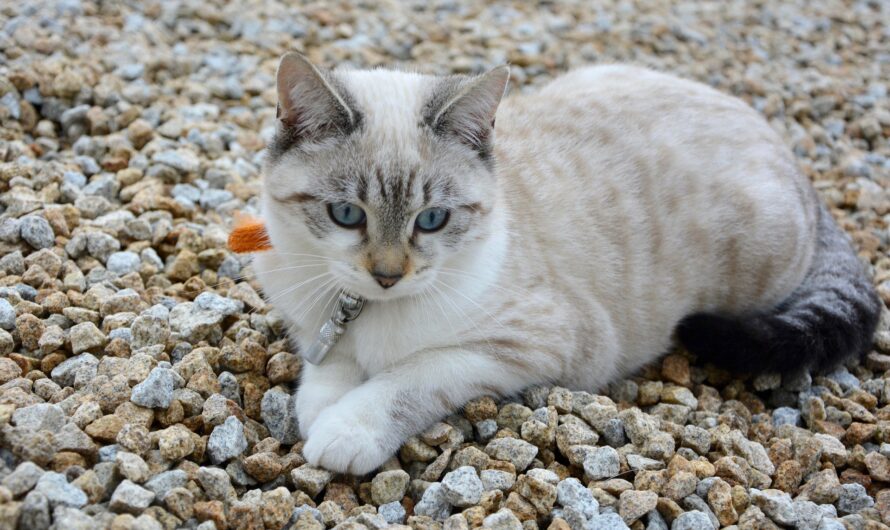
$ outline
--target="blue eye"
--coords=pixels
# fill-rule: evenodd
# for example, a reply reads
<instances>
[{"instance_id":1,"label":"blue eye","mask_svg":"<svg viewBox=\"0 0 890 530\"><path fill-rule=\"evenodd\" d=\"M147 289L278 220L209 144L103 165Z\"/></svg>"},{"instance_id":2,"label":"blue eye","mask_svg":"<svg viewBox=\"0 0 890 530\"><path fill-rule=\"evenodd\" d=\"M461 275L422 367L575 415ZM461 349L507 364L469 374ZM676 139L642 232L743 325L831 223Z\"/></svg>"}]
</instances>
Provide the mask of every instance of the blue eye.
<instances>
[{"instance_id":1,"label":"blue eye","mask_svg":"<svg viewBox=\"0 0 890 530\"><path fill-rule=\"evenodd\" d=\"M339 202L341 203L329 204L328 207L329 215L334 222L339 225L348 228L355 228L365 223L366 217L365 213L362 208L355 204L347 202Z\"/></svg>"},{"instance_id":2,"label":"blue eye","mask_svg":"<svg viewBox=\"0 0 890 530\"><path fill-rule=\"evenodd\" d=\"M433 232L441 229L447 222L449 218L449 211L443 208L434 207L422 211L418 216L416 220L416 225L419 230L426 232Z\"/></svg>"}]
</instances>

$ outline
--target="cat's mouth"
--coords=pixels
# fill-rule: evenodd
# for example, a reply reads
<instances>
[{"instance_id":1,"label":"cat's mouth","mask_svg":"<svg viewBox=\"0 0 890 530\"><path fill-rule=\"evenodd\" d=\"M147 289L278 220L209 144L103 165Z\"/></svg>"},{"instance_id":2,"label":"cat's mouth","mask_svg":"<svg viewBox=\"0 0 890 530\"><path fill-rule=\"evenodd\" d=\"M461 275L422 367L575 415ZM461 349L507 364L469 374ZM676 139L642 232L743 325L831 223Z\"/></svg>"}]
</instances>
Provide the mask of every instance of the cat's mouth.
<instances>
[{"instance_id":1,"label":"cat's mouth","mask_svg":"<svg viewBox=\"0 0 890 530\"><path fill-rule=\"evenodd\" d=\"M338 264L332 267L332 272L338 279L338 284L342 286L344 290L369 301L387 301L417 294L427 288L431 281L429 273L422 274L432 268L430 265L423 266L403 276L385 276L345 264Z\"/></svg>"}]
</instances>

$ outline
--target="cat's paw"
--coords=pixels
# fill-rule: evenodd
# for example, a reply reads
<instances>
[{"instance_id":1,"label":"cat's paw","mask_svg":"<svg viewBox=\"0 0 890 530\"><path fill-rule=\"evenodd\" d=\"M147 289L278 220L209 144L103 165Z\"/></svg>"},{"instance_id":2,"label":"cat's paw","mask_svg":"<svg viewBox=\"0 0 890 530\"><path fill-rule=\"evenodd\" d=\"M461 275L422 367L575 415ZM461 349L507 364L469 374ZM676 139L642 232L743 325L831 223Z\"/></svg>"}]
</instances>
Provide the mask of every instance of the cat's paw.
<instances>
[{"instance_id":1,"label":"cat's paw","mask_svg":"<svg viewBox=\"0 0 890 530\"><path fill-rule=\"evenodd\" d=\"M307 439L313 425L322 411L331 406L341 397L353 387L342 384L343 387L314 385L310 383L304 383L298 390L294 400L294 406L300 432L303 438Z\"/></svg>"},{"instance_id":2,"label":"cat's paw","mask_svg":"<svg viewBox=\"0 0 890 530\"><path fill-rule=\"evenodd\" d=\"M392 434L376 428L366 426L363 421L351 414L344 414L335 406L325 410L310 429L308 438L303 449L303 454L309 463L336 472L362 475L380 467L392 454L390 439Z\"/></svg>"}]
</instances>

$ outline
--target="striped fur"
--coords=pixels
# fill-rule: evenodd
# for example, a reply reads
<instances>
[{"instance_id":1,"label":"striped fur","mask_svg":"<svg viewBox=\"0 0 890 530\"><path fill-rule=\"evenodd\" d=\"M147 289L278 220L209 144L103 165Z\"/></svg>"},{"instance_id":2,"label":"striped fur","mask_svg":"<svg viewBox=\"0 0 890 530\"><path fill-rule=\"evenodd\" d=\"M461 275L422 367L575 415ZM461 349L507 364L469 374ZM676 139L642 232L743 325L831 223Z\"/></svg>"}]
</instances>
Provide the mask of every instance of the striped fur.
<instances>
[{"instance_id":1,"label":"striped fur","mask_svg":"<svg viewBox=\"0 0 890 530\"><path fill-rule=\"evenodd\" d=\"M674 328L689 315L722 315L687 319L682 329L691 346L706 355L739 339L738 358L762 359L761 343L793 336L791 319L801 322L800 335L819 328L824 347L805 350L798 339L791 353L769 345L768 354L821 367L862 350L868 344L875 304L868 278L781 140L757 113L740 101L699 84L635 67L615 65L581 69L560 77L535 94L507 97L492 120L507 77L503 68L475 78L439 78L404 72L343 70L317 73L327 83L283 83L288 96L303 102L343 102L359 120L343 126L314 125L322 134L293 136L284 123L266 164L262 205L274 251L256 256L256 270L268 298L286 315L297 343L311 342L340 288L368 298L366 308L321 366L305 366L295 403L308 461L338 471L365 473L387 460L407 438L470 399L486 394L509 395L535 384L553 383L593 391L657 358L670 347ZM363 229L345 230L328 219L325 203L345 200L362 205L369 219ZM416 213L429 206L449 208L452 218L443 230L429 235L411 230ZM406 271L403 280L384 291L369 273L379 263ZM334 109L331 120L344 121L343 109ZM325 91L301 98L300 90Z\"/></svg>"},{"instance_id":2,"label":"striped fur","mask_svg":"<svg viewBox=\"0 0 890 530\"><path fill-rule=\"evenodd\" d=\"M743 372L762 371L797 372L810 369L826 373L849 359L863 356L871 348L873 334L878 324L881 308L881 303L870 279L850 244L849 239L833 220L825 207L819 209L818 247L810 269L800 286L778 305L765 311L745 315L696 314L685 318L678 328L679 339L695 354L731 369Z\"/></svg>"}]
</instances>

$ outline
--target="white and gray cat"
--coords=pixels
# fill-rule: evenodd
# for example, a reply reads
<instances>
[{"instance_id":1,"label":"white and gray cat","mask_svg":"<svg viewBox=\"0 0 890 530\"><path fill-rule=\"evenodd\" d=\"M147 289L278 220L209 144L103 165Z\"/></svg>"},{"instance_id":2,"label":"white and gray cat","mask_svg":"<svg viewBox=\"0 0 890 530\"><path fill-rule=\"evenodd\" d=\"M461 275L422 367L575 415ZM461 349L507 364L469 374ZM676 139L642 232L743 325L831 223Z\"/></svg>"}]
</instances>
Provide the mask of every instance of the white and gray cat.
<instances>
[{"instance_id":1,"label":"white and gray cat","mask_svg":"<svg viewBox=\"0 0 890 530\"><path fill-rule=\"evenodd\" d=\"M593 391L659 357L670 348L674 330L693 353L738 370L825 369L868 350L881 306L863 265L778 136L758 114L741 101L700 84L632 66L612 65L579 69L556 79L535 94L507 98L497 110L509 78L503 66L482 75L438 77L392 70L321 70L294 52L283 57L278 71L279 131L267 154L261 209L275 250L256 256L256 271L267 297L288 318L293 336L303 349L313 342L342 290L366 300L364 309L319 366L306 364L294 403L309 462L338 472L365 473L381 465L408 438L476 396L513 394L533 384L553 384Z\"/></svg>"}]
</instances>

